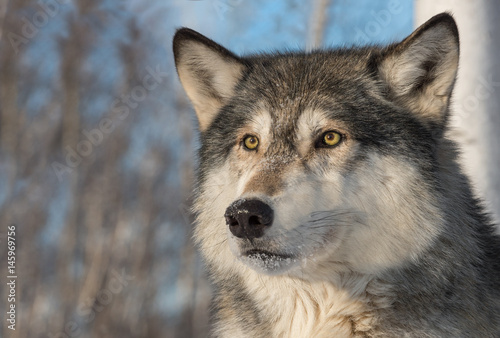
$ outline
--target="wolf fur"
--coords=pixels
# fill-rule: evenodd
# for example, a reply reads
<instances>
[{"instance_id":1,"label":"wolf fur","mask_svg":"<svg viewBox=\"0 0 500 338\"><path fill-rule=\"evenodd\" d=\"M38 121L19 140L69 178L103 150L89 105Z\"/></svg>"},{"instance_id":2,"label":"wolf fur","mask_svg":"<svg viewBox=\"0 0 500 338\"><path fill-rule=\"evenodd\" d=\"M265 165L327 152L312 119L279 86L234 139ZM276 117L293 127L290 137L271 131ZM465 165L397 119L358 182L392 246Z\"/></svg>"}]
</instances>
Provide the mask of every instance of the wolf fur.
<instances>
[{"instance_id":1,"label":"wolf fur","mask_svg":"<svg viewBox=\"0 0 500 338\"><path fill-rule=\"evenodd\" d=\"M478 200L472 194L469 182L458 166L456 145L445 136L450 100L457 72L459 53L458 31L452 16L444 13L432 18L403 41L386 47L376 46L238 56L197 32L184 28L177 31L173 43L176 66L182 84L195 109L199 125L201 144L195 205L196 219L195 238L203 255L215 288L213 304L213 336L225 337L500 337L500 240ZM332 146L324 142L329 130L339 135L340 141ZM254 149L247 147L248 136L251 144L259 143Z\"/></svg>"}]
</instances>

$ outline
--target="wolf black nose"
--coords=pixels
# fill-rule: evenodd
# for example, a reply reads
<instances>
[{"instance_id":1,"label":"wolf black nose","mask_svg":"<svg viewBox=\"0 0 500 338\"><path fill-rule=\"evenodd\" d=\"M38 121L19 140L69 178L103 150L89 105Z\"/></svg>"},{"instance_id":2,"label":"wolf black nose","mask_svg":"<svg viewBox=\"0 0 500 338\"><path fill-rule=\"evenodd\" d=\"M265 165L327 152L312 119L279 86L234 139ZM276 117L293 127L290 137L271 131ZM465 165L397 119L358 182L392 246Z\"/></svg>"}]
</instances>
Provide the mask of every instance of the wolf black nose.
<instances>
[{"instance_id":1,"label":"wolf black nose","mask_svg":"<svg viewBox=\"0 0 500 338\"><path fill-rule=\"evenodd\" d=\"M257 199L249 200L241 199L243 200L237 200L228 207L225 213L226 223L227 223L232 234L239 238L245 238L252 240L263 236L265 228L271 226L273 221L273 209L265 203Z\"/></svg>"}]
</instances>

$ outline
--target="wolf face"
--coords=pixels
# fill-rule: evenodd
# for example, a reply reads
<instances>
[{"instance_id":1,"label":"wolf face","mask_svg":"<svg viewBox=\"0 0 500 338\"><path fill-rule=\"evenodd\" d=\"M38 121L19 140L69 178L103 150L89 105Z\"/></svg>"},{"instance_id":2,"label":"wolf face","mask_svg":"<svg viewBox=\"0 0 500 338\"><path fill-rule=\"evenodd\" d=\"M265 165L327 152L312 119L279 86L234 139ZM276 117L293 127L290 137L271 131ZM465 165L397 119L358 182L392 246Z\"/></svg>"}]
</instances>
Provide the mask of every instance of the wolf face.
<instances>
[{"instance_id":1,"label":"wolf face","mask_svg":"<svg viewBox=\"0 0 500 338\"><path fill-rule=\"evenodd\" d=\"M213 313L213 334L222 337L433 337L464 336L498 337L500 332L500 240L456 162L457 153L454 143L445 137L448 108L457 70L459 53L457 28L452 17L445 13L433 17L402 42L389 46L261 54L239 57L207 38L189 29L179 29L174 38L174 54L179 77L195 109L199 124L201 147L194 207L196 214L195 238L207 263L215 289Z\"/></svg>"},{"instance_id":2,"label":"wolf face","mask_svg":"<svg viewBox=\"0 0 500 338\"><path fill-rule=\"evenodd\" d=\"M201 137L198 193L194 208L197 214L196 238L208 263L222 273L233 273L250 268L261 274L298 276L313 280L321 280L333 271L348 270L374 274L389 268L400 266L420 255L442 231L440 210L437 202L441 197L436 180L436 154L447 118L449 101L457 70L459 50L457 29L450 15L444 14L432 19L400 43L384 48L372 47L298 53L276 53L239 57L204 36L185 28L178 31L174 40L174 53L179 77L196 110Z\"/></svg>"}]
</instances>

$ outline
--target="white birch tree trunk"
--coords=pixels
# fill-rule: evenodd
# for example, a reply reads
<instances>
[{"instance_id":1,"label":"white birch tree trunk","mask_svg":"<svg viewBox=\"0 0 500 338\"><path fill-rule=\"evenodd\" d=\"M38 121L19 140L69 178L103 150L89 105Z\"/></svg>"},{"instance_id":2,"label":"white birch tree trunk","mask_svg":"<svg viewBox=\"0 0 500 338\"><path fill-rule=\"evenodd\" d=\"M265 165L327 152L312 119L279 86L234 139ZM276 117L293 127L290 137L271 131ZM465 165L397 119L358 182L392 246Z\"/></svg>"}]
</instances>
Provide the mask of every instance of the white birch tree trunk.
<instances>
[{"instance_id":1,"label":"white birch tree trunk","mask_svg":"<svg viewBox=\"0 0 500 338\"><path fill-rule=\"evenodd\" d=\"M307 43L307 49L310 50L321 47L323 42L323 38L325 27L327 23L327 14L330 4L330 0L316 0L313 4L312 13L309 24L309 37Z\"/></svg>"},{"instance_id":2,"label":"white birch tree trunk","mask_svg":"<svg viewBox=\"0 0 500 338\"><path fill-rule=\"evenodd\" d=\"M452 104L451 136L460 143L463 153L461 161L466 172L472 179L477 195L483 198L488 209L496 219L498 225L500 218L500 41L498 34L500 30L500 7L497 1L443 0L415 0L415 24L418 26L435 14L445 11L452 12L458 24L460 37L460 66Z\"/></svg>"}]
</instances>

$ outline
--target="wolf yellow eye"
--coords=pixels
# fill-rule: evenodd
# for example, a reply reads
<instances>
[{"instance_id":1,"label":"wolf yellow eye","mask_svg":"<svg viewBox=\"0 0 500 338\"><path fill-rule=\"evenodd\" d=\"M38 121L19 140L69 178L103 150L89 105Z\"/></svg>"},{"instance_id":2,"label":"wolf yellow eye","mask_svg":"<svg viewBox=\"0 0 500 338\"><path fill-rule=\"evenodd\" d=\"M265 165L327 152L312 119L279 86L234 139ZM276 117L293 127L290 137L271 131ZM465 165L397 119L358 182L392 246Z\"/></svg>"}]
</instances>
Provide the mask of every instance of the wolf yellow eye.
<instances>
[{"instance_id":1,"label":"wolf yellow eye","mask_svg":"<svg viewBox=\"0 0 500 338\"><path fill-rule=\"evenodd\" d=\"M257 147L259 143L259 141L257 137L251 135L244 138L244 145L246 149L251 150L255 150Z\"/></svg>"},{"instance_id":2,"label":"wolf yellow eye","mask_svg":"<svg viewBox=\"0 0 500 338\"><path fill-rule=\"evenodd\" d=\"M338 133L333 131L329 131L324 134L323 133L322 143L327 146L334 146L338 144L341 140L341 134Z\"/></svg>"}]
</instances>

